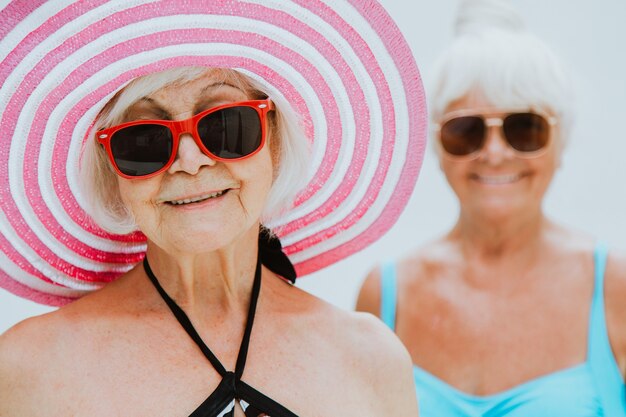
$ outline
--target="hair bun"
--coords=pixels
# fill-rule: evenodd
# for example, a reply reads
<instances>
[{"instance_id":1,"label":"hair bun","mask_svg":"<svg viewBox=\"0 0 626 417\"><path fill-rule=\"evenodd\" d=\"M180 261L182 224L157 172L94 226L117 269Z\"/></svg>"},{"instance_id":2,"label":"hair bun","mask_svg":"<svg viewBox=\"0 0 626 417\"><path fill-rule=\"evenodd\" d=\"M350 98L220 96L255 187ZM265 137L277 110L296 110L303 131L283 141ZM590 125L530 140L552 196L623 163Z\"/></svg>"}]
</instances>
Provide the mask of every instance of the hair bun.
<instances>
[{"instance_id":1,"label":"hair bun","mask_svg":"<svg viewBox=\"0 0 626 417\"><path fill-rule=\"evenodd\" d=\"M518 31L525 31L525 26L523 20L515 8L507 0L461 0L455 24L455 36L463 36L471 34L479 34L489 30Z\"/></svg>"}]
</instances>

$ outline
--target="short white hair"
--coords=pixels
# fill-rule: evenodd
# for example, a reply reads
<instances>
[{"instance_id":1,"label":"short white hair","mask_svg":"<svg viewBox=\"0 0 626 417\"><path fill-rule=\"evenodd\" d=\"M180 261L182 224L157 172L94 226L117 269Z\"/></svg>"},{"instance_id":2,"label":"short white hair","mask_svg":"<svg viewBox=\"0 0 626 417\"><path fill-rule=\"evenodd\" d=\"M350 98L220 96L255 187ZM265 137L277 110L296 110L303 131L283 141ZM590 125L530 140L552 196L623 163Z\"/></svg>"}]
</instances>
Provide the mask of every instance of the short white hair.
<instances>
[{"instance_id":1,"label":"short white hair","mask_svg":"<svg viewBox=\"0 0 626 417\"><path fill-rule=\"evenodd\" d=\"M128 108L138 100L167 86L185 83L200 77L208 71L217 71L230 83L234 83L252 98L266 97L266 88L257 81L235 70L228 69L197 67L180 67L148 75L135 79L115 94L98 115L84 149L80 165L81 179L81 190L85 198L85 209L97 225L112 233L119 234L126 234L137 230L137 225L129 208L124 205L119 190L117 175L112 167L105 150L95 139L96 132L101 129L117 125L123 122ZM275 111L268 114L268 134L274 169L272 186L260 220L264 224L270 222L291 207L297 194L304 186L309 173L310 147L298 115L285 100L270 98L274 101Z\"/></svg>"},{"instance_id":2,"label":"short white hair","mask_svg":"<svg viewBox=\"0 0 626 417\"><path fill-rule=\"evenodd\" d=\"M562 144L567 140L573 121L573 107L572 80L561 61L546 44L525 29L523 22L517 12L503 0L464 0L461 4L455 26L456 37L452 44L442 53L435 65L429 91L431 121L438 122L452 103L474 92L481 92L490 103L500 108L523 108L528 107L548 113L556 117L559 125L560 139Z\"/></svg>"}]
</instances>

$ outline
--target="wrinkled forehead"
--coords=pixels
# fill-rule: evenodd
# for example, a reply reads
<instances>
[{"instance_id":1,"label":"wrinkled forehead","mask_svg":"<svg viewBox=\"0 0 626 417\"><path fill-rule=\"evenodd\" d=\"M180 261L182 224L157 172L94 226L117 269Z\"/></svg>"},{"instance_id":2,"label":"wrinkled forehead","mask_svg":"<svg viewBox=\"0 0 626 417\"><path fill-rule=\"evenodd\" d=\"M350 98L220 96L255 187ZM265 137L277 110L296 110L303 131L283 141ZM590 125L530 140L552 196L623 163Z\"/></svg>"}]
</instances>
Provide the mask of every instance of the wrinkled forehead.
<instances>
[{"instance_id":1,"label":"wrinkled forehead","mask_svg":"<svg viewBox=\"0 0 626 417\"><path fill-rule=\"evenodd\" d=\"M551 115L559 114L563 106L563 98L557 94L553 94L542 87L543 83L534 80L530 77L516 77L496 76L489 78L482 76L468 77L463 80L452 81L449 86L442 91L437 107L432 109L431 116L438 119L451 112L461 110L467 110L488 109L493 112L513 110L519 111L526 110L532 110Z\"/></svg>"},{"instance_id":2,"label":"wrinkled forehead","mask_svg":"<svg viewBox=\"0 0 626 417\"><path fill-rule=\"evenodd\" d=\"M552 114L549 108L545 108L546 103L543 103L534 97L507 93L503 94L497 89L490 90L483 87L473 87L467 91L458 98L449 102L443 111L442 117L446 117L452 113L465 113L469 114L473 113L488 114L503 114L513 112L535 111L546 114ZM496 94L488 94L491 92Z\"/></svg>"},{"instance_id":3,"label":"wrinkled forehead","mask_svg":"<svg viewBox=\"0 0 626 417\"><path fill-rule=\"evenodd\" d=\"M233 69L197 67L181 67L142 76L133 80L119 90L104 107L97 119L98 128L109 127L119 123L123 120L126 111L134 104L143 98L148 97L164 89L197 82L197 89L202 89L205 84L220 84L229 85L241 90L247 97L252 98L261 94L252 84L251 80L243 74Z\"/></svg>"}]
</instances>

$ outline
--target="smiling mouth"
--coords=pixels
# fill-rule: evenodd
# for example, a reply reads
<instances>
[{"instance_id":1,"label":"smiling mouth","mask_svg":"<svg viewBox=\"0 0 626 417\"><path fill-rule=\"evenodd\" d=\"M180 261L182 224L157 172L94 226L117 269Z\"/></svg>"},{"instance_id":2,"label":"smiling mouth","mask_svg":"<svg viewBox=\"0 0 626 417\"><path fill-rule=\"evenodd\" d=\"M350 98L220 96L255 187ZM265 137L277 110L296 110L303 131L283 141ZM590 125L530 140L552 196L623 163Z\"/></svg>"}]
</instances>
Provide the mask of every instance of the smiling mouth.
<instances>
[{"instance_id":1,"label":"smiling mouth","mask_svg":"<svg viewBox=\"0 0 626 417\"><path fill-rule=\"evenodd\" d=\"M487 176L475 175L472 177L476 180L481 183L489 185L497 185L508 184L513 183L518 181L522 178L522 174L511 174L509 175Z\"/></svg>"},{"instance_id":2,"label":"smiling mouth","mask_svg":"<svg viewBox=\"0 0 626 417\"><path fill-rule=\"evenodd\" d=\"M199 203L210 199L217 198L226 194L230 189L226 189L221 191L208 194L201 195L191 198L187 199L167 201L166 204L178 206L182 205L193 204Z\"/></svg>"}]
</instances>

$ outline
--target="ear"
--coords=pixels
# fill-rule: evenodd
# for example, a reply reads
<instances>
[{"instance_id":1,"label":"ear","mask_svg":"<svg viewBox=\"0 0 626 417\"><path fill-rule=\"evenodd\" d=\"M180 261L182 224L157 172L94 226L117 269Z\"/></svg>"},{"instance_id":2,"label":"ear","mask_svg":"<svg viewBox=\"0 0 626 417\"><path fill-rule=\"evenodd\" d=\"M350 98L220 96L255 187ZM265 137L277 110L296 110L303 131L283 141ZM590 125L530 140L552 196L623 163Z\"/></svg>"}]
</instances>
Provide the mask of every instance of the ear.
<instances>
[{"instance_id":1,"label":"ear","mask_svg":"<svg viewBox=\"0 0 626 417\"><path fill-rule=\"evenodd\" d=\"M563 137L562 131L558 128L556 128L554 136L555 156L555 168L557 169L561 168L562 162L562 156L564 151L566 147L566 144Z\"/></svg>"},{"instance_id":2,"label":"ear","mask_svg":"<svg viewBox=\"0 0 626 417\"><path fill-rule=\"evenodd\" d=\"M430 144L432 152L437 159L439 167L439 169L443 171L443 150L441 147L440 143L431 140Z\"/></svg>"},{"instance_id":3,"label":"ear","mask_svg":"<svg viewBox=\"0 0 626 417\"><path fill-rule=\"evenodd\" d=\"M555 155L555 167L557 170L561 168L562 164L562 147L559 147L561 148L557 150L557 155Z\"/></svg>"}]
</instances>

